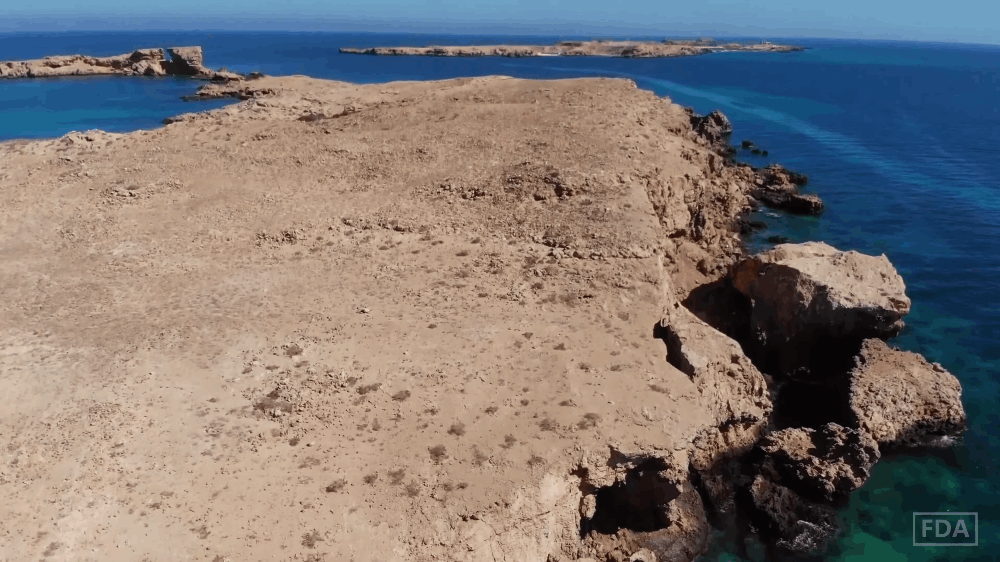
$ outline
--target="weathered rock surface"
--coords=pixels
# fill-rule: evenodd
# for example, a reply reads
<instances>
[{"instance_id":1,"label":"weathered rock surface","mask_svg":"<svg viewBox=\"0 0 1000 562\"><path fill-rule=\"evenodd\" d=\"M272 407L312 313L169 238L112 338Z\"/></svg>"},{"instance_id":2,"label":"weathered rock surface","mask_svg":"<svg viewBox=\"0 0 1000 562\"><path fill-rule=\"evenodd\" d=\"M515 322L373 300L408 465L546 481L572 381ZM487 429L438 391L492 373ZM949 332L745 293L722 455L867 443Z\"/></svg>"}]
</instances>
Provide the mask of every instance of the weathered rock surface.
<instances>
[{"instance_id":1,"label":"weathered rock surface","mask_svg":"<svg viewBox=\"0 0 1000 562\"><path fill-rule=\"evenodd\" d=\"M835 536L839 530L839 523L833 510L829 507L806 500L790 489L775 483L758 474L753 481L748 490L751 518L765 537L778 547L798 554L813 553L824 550L829 540Z\"/></svg>"},{"instance_id":2,"label":"weathered rock surface","mask_svg":"<svg viewBox=\"0 0 1000 562\"><path fill-rule=\"evenodd\" d=\"M207 69L204 65L204 58L201 46L193 46L189 47L174 47L167 49L171 57L171 63L174 68L175 74L192 76L210 74L211 70Z\"/></svg>"},{"instance_id":3,"label":"weathered rock surface","mask_svg":"<svg viewBox=\"0 0 1000 562\"><path fill-rule=\"evenodd\" d=\"M788 429L768 434L758 443L755 455L759 471L771 480L795 491L804 497L814 501L837 502L846 500L850 493L861 487L870 475L870 470L880 457L878 444L864 432L860 432L831 423L818 430L803 428Z\"/></svg>"},{"instance_id":4,"label":"weathered rock surface","mask_svg":"<svg viewBox=\"0 0 1000 562\"><path fill-rule=\"evenodd\" d=\"M759 437L768 422L772 406L764 378L743 352L738 343L704 322L683 306L674 304L660 323L661 336L666 344L668 361L691 378L704 400L705 408L717 422L715 426L700 434L696 440L690 464L697 470L706 470L725 457L747 451Z\"/></svg>"},{"instance_id":5,"label":"weathered rock surface","mask_svg":"<svg viewBox=\"0 0 1000 562\"><path fill-rule=\"evenodd\" d=\"M715 110L705 116L691 115L691 122L692 126L697 133L714 143L723 142L732 134L733 129L730 121L720 110Z\"/></svg>"},{"instance_id":6,"label":"weathered rock surface","mask_svg":"<svg viewBox=\"0 0 1000 562\"><path fill-rule=\"evenodd\" d=\"M905 294L905 284L886 256L871 256L852 251L840 251L824 243L810 242L801 244L782 244L769 251L746 259L737 265L730 274L733 287L752 300L750 326L758 365L763 364L766 371L788 374L799 369L821 371L842 366L822 362L842 357L850 358L865 337L885 339L897 335L904 325L902 319L910 310L910 300Z\"/></svg>"},{"instance_id":7,"label":"weathered rock surface","mask_svg":"<svg viewBox=\"0 0 1000 562\"><path fill-rule=\"evenodd\" d=\"M870 339L865 341L857 360L857 365L850 375L850 412L852 420L860 430L870 435L881 444L909 446L950 446L952 438L966 429L966 415L961 400L962 389L958 380L939 365L930 363L918 354L894 349L881 340Z\"/></svg>"},{"instance_id":8,"label":"weathered rock surface","mask_svg":"<svg viewBox=\"0 0 1000 562\"><path fill-rule=\"evenodd\" d=\"M770 207L783 210L795 214L815 215L821 213L823 209L823 203L817 195L800 193L800 188L807 183L808 178L804 175L793 172L777 164L773 164L763 168L754 168L744 164L735 166L744 179L745 184L751 197Z\"/></svg>"},{"instance_id":9,"label":"weathered rock surface","mask_svg":"<svg viewBox=\"0 0 1000 562\"><path fill-rule=\"evenodd\" d=\"M0 78L35 78L67 76L114 75L137 76L151 76L180 75L204 78L239 76L232 73L217 73L203 66L202 47L176 47L168 50L171 56L169 61L163 48L142 49L126 54L108 57L94 57L81 55L54 56L36 60L22 61L0 61Z\"/></svg>"}]
</instances>

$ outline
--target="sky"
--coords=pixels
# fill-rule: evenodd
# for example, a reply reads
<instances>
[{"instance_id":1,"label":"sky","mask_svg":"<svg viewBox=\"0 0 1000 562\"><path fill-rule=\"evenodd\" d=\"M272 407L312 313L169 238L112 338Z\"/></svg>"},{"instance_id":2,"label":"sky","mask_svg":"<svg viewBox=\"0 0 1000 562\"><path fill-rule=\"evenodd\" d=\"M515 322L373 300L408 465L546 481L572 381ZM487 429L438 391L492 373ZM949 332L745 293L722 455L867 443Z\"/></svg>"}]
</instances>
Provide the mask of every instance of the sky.
<instances>
[{"instance_id":1,"label":"sky","mask_svg":"<svg viewBox=\"0 0 1000 562\"><path fill-rule=\"evenodd\" d=\"M0 1L0 31L180 29L204 29L414 32L637 35L854 38L1000 44L1000 0L760 0L753 2L734 0L604 0L417 0L369 0L340 3L317 0L173 0L160 4L118 0L33 0L29 2Z\"/></svg>"}]
</instances>

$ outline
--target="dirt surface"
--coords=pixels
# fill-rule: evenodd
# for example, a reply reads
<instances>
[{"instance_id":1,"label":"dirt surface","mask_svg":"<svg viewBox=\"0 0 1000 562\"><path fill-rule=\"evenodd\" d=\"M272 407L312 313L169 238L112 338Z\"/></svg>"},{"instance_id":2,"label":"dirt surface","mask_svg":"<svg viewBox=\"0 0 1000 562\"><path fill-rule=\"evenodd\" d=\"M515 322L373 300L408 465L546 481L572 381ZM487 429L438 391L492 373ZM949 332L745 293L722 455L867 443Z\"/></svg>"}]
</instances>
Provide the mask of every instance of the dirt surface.
<instances>
[{"instance_id":1,"label":"dirt surface","mask_svg":"<svg viewBox=\"0 0 1000 562\"><path fill-rule=\"evenodd\" d=\"M538 560L600 556L580 539L581 511L593 506L595 486L611 486L648 457L683 490L696 437L712 430L728 397L718 385L705 392L666 360L666 346L652 334L674 298L719 275L739 251L731 220L746 204L745 189L728 178L682 108L622 80L523 81L500 77L363 86L287 76L213 88L242 88L250 99L211 113L188 115L161 129L128 134L74 133L55 140L0 143L0 382L7 398L0 419L0 560Z\"/></svg>"},{"instance_id":2,"label":"dirt surface","mask_svg":"<svg viewBox=\"0 0 1000 562\"><path fill-rule=\"evenodd\" d=\"M709 40L679 40L658 42L646 41L568 41L550 45L510 45L401 47L341 48L340 53L391 56L494 56L519 57L546 56L604 56L634 58L674 57L700 55L715 52L743 51L764 52L782 52L801 51L802 47L765 43L719 43Z\"/></svg>"}]
</instances>

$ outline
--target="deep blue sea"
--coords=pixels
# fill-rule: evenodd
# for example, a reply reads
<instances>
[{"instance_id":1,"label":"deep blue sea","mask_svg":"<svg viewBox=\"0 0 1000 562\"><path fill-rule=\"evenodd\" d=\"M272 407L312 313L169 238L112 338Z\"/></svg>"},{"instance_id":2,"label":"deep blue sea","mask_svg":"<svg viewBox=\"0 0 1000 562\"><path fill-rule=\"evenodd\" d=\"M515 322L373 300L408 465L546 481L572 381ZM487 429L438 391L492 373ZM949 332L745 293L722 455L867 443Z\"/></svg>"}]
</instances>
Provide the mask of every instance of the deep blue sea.
<instances>
[{"instance_id":1,"label":"deep blue sea","mask_svg":"<svg viewBox=\"0 0 1000 562\"><path fill-rule=\"evenodd\" d=\"M208 66L278 75L295 74L365 83L500 74L529 78L621 76L703 113L719 107L733 120L735 141L750 139L769 151L769 157L740 156L756 165L774 161L810 176L809 190L823 197L827 211L819 218L795 218L775 213L761 215L771 228L750 240L754 247L765 246L768 235L785 235L793 241L822 240L842 249L887 255L905 279L914 305L903 334L892 343L941 363L961 380L970 426L963 443L938 454L887 458L876 466L873 476L842 513L847 531L823 558L833 560L993 560L1000 557L1000 258L1000 47L924 43L793 40L809 50L784 54L721 53L692 58L635 60L592 58L401 58L340 55L338 47L420 44L538 43L569 37L424 36L400 34L139 32L119 33L0 34L0 61L73 53L113 55L141 47L203 45ZM0 82L0 139L59 136L72 130L124 131L158 126L165 116L225 105L224 101L182 103L201 83L179 78L71 78ZM979 547L913 547L913 512L979 512ZM713 560L740 560L738 548L722 545L706 558ZM743 556L758 561L753 548Z\"/></svg>"}]
</instances>

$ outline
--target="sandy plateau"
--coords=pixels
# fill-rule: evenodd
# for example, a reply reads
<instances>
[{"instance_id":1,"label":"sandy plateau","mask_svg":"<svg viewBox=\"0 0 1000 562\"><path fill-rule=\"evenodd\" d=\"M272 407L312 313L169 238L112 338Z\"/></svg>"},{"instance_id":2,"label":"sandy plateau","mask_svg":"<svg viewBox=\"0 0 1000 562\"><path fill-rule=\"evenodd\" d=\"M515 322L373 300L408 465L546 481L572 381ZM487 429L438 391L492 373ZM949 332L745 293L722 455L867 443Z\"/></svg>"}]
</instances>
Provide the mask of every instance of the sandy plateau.
<instances>
[{"instance_id":1,"label":"sandy plateau","mask_svg":"<svg viewBox=\"0 0 1000 562\"><path fill-rule=\"evenodd\" d=\"M708 544L707 507L692 475L753 447L772 417L768 383L735 342L677 304L696 288L720 280L740 257L738 217L749 205L746 169L726 164L686 110L625 80L526 81L499 77L359 86L296 76L207 85L203 96L232 95L244 100L224 109L180 116L161 129L124 134L72 133L55 140L0 143L0 385L6 398L0 421L0 560L259 560L400 561L691 560ZM858 440L854 430L840 427L794 439ZM765 276L744 291L768 292ZM808 474L844 473L837 463ZM881 394L863 403L883 409Z\"/></svg>"}]
</instances>

